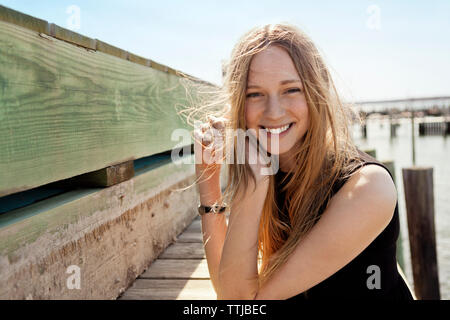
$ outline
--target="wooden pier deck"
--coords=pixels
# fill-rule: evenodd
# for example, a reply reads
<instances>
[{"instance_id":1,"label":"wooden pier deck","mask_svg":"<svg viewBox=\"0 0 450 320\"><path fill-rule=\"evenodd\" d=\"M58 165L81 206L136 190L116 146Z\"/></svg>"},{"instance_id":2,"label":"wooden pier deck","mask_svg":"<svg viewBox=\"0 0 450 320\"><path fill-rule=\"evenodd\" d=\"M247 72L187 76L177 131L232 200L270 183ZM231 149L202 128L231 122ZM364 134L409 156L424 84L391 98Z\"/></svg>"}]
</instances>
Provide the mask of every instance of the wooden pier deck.
<instances>
[{"instance_id":1,"label":"wooden pier deck","mask_svg":"<svg viewBox=\"0 0 450 320\"><path fill-rule=\"evenodd\" d=\"M197 216L187 228L178 236L176 241L168 246L164 252L154 261L150 265L148 269L136 279L132 286L131 286L117 299L128 300L214 300L218 299L211 283L202 239L201 222L200 216Z\"/></svg>"}]
</instances>

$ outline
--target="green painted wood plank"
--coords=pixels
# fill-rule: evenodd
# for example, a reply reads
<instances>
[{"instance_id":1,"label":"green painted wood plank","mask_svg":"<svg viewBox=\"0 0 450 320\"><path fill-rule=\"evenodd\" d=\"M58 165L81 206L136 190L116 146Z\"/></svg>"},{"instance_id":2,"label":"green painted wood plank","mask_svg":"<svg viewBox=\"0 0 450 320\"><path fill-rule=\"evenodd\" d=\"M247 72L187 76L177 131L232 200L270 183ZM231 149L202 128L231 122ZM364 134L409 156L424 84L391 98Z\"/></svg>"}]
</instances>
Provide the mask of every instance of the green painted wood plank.
<instances>
[{"instance_id":1,"label":"green painted wood plank","mask_svg":"<svg viewBox=\"0 0 450 320\"><path fill-rule=\"evenodd\" d=\"M197 83L201 83L208 86L217 86L214 84L156 62L136 55L132 53L96 39L92 39L88 37L66 29L44 20L27 15L0 5L0 21L4 21L19 26L69 42L78 45L94 50L98 50L107 54L108 54L143 65L165 72L179 76L186 77Z\"/></svg>"},{"instance_id":2,"label":"green painted wood plank","mask_svg":"<svg viewBox=\"0 0 450 320\"><path fill-rule=\"evenodd\" d=\"M55 182L35 188L17 193L12 194L4 197L0 197L0 214L15 210L30 205L34 203L72 190L81 186L80 182L72 183L75 177ZM147 171L146 168L150 167L157 168L171 162L170 154L163 153L141 158L133 161L133 172L141 173ZM111 185L107 178L98 185L92 185L89 187L95 187ZM104 168L99 171L105 170Z\"/></svg>"},{"instance_id":3,"label":"green painted wood plank","mask_svg":"<svg viewBox=\"0 0 450 320\"><path fill-rule=\"evenodd\" d=\"M85 189L73 190L13 211L0 215L0 255L9 255L21 247L33 242L46 233L53 233L64 229L70 224L75 223L83 218L91 216L100 211L111 210L118 204L116 197L111 196L112 188L87 188ZM193 177L195 173L194 166L189 164L183 164L179 166L172 162L166 163L162 162L158 164L154 164L150 167L144 167L136 171L133 183L129 185L133 189L127 190L138 197L155 188L164 190L165 186L161 182L168 179L168 177L179 174L180 176ZM189 158L193 159L193 154ZM133 196L128 193L128 197Z\"/></svg>"},{"instance_id":4,"label":"green painted wood plank","mask_svg":"<svg viewBox=\"0 0 450 320\"><path fill-rule=\"evenodd\" d=\"M182 83L182 78L109 55L102 52L93 52L53 38L38 37L32 31L0 21L0 137L0 197L103 168L169 150L180 142L170 140L173 130L179 128L191 129L177 112L190 103L186 98L185 88ZM191 95L195 102L196 92Z\"/></svg>"}]
</instances>

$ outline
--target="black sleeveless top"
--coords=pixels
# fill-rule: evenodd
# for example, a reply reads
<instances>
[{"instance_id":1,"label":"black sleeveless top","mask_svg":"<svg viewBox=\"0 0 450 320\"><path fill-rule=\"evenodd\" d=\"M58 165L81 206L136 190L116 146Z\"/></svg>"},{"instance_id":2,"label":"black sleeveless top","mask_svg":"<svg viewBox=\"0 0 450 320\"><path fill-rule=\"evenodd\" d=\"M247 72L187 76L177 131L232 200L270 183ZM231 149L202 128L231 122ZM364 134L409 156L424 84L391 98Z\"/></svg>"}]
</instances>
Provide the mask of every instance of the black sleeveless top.
<instances>
[{"instance_id":1,"label":"black sleeveless top","mask_svg":"<svg viewBox=\"0 0 450 320\"><path fill-rule=\"evenodd\" d=\"M356 257L346 265L328 278L306 291L288 299L288 301L314 300L335 299L374 299L397 300L413 300L413 297L405 282L398 272L396 256L396 242L399 235L399 226L398 201L393 216L390 222L382 232ZM381 163L369 155L359 150L358 151L363 162L353 170L355 171L365 165L372 164L378 165L386 169L392 177L388 169ZM280 188L277 194L277 202L282 212L280 219L289 224L289 217L286 211L284 194ZM333 187L332 195L338 192L347 180L348 179L338 179ZM280 181L287 173L279 171L275 177L277 185L281 186Z\"/></svg>"}]
</instances>

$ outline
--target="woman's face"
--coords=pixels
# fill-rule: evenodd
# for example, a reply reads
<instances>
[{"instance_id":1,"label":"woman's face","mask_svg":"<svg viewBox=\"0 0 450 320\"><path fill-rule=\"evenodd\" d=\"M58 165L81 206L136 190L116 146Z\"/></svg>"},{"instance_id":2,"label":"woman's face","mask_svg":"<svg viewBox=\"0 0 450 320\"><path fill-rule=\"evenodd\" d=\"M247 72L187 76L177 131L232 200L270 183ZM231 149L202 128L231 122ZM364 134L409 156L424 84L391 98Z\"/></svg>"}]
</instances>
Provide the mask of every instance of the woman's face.
<instances>
[{"instance_id":1,"label":"woman's face","mask_svg":"<svg viewBox=\"0 0 450 320\"><path fill-rule=\"evenodd\" d=\"M260 142L265 149L272 154L279 154L281 159L293 152L293 146L298 142L302 142L309 126L309 120L308 109L301 81L290 55L283 48L272 45L255 55L252 59L248 77L245 108L246 129L254 129ZM264 139L260 139L259 130L266 128L284 128L290 124L288 131L267 133L267 146ZM271 150L271 142L273 138L275 143L278 137L278 150Z\"/></svg>"}]
</instances>

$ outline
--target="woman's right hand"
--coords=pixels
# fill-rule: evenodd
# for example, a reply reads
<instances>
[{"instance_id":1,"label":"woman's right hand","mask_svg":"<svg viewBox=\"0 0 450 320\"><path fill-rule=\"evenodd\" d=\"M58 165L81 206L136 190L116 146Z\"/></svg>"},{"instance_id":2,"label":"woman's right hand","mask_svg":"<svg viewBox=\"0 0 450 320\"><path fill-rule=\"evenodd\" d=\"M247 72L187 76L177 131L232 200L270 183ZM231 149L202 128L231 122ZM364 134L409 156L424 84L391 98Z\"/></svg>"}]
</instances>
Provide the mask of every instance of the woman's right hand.
<instances>
[{"instance_id":1,"label":"woman's right hand","mask_svg":"<svg viewBox=\"0 0 450 320\"><path fill-rule=\"evenodd\" d=\"M209 121L206 123L202 123L199 127L194 130L194 143L195 161L196 175L199 180L200 194L202 197L202 191L207 191L214 189L220 188L220 178L221 164L223 163L225 156L224 148L225 136L226 119L213 116L208 116Z\"/></svg>"}]
</instances>

